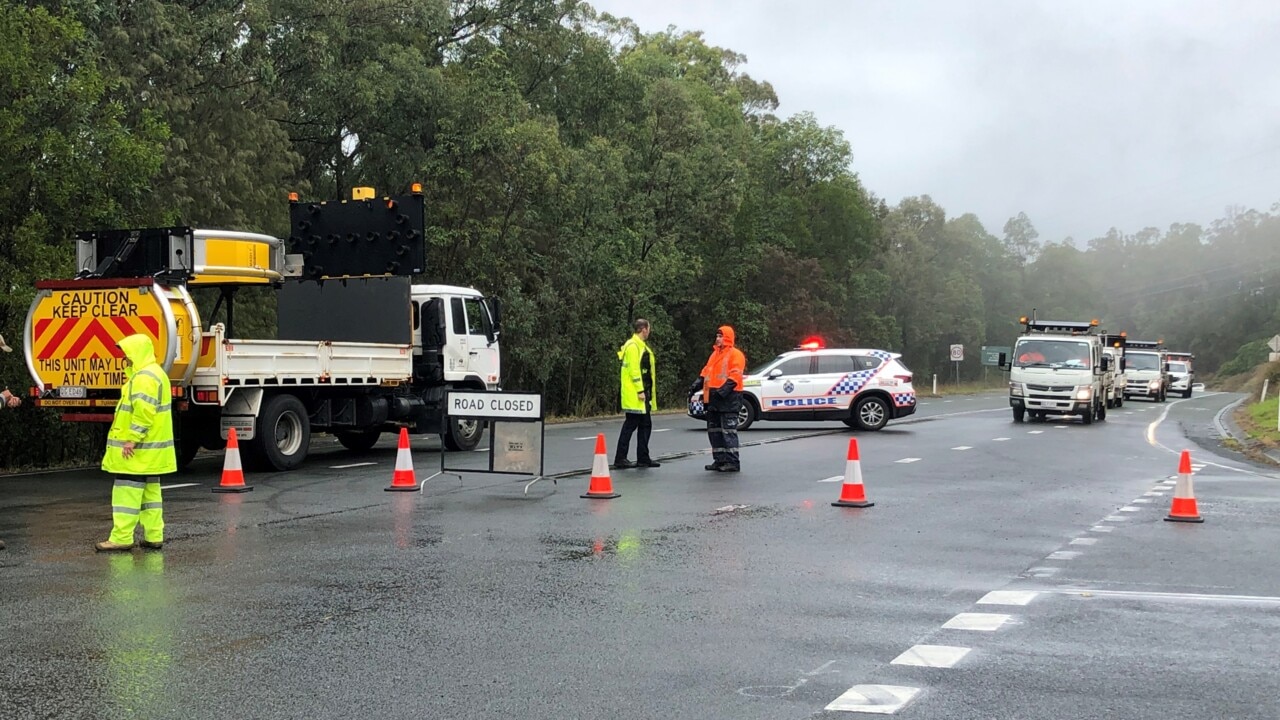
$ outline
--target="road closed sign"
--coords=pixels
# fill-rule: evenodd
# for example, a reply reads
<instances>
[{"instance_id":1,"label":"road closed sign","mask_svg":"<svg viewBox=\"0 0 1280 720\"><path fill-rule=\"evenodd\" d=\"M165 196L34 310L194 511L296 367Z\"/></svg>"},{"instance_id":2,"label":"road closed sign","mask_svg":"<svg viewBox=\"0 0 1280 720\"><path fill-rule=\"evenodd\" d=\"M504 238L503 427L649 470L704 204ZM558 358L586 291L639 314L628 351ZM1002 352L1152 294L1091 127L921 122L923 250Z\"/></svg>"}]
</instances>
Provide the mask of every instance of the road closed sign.
<instances>
[{"instance_id":1,"label":"road closed sign","mask_svg":"<svg viewBox=\"0 0 1280 720\"><path fill-rule=\"evenodd\" d=\"M469 392L449 391L447 398L448 415L461 418L478 418L500 420L542 420L541 394L531 393L481 392Z\"/></svg>"},{"instance_id":2,"label":"road closed sign","mask_svg":"<svg viewBox=\"0 0 1280 720\"><path fill-rule=\"evenodd\" d=\"M950 358L952 361L959 362L964 360L964 346L961 344L954 344L950 346Z\"/></svg>"}]
</instances>

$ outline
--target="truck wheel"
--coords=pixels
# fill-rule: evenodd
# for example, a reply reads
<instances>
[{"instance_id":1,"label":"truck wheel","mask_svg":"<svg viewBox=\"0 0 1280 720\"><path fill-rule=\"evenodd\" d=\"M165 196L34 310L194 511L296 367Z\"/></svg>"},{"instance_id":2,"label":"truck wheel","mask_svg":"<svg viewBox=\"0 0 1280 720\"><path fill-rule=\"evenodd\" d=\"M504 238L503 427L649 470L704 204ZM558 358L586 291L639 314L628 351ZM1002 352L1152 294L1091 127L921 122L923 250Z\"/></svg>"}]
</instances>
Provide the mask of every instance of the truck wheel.
<instances>
[{"instance_id":1,"label":"truck wheel","mask_svg":"<svg viewBox=\"0 0 1280 720\"><path fill-rule=\"evenodd\" d=\"M474 450L478 445L483 435L484 429L484 422L479 420L458 418L460 419L451 419L444 435L444 444L446 449L452 451L467 451Z\"/></svg>"},{"instance_id":2,"label":"truck wheel","mask_svg":"<svg viewBox=\"0 0 1280 720\"><path fill-rule=\"evenodd\" d=\"M1088 425L1092 424L1097 411L1095 406L1092 403L1089 408L1081 414L1081 417L1083 424Z\"/></svg>"},{"instance_id":3,"label":"truck wheel","mask_svg":"<svg viewBox=\"0 0 1280 720\"><path fill-rule=\"evenodd\" d=\"M277 471L293 470L300 466L305 459L309 450L310 434L309 416L303 403L294 395L283 394L272 396L266 399L260 412L251 446L254 458L261 461L265 469Z\"/></svg>"},{"instance_id":4,"label":"truck wheel","mask_svg":"<svg viewBox=\"0 0 1280 720\"><path fill-rule=\"evenodd\" d=\"M1101 422L1106 420L1107 412L1107 408L1105 403L1099 403L1097 407L1097 420Z\"/></svg>"},{"instance_id":5,"label":"truck wheel","mask_svg":"<svg viewBox=\"0 0 1280 720\"><path fill-rule=\"evenodd\" d=\"M1123 404L1127 396L1122 394L1116 398L1115 408L1119 408L1123 407Z\"/></svg>"},{"instance_id":6,"label":"truck wheel","mask_svg":"<svg viewBox=\"0 0 1280 720\"><path fill-rule=\"evenodd\" d=\"M884 400L877 396L871 396L859 400L854 407L854 418L859 429L870 431L879 431L887 424L889 417L889 409Z\"/></svg>"},{"instance_id":7,"label":"truck wheel","mask_svg":"<svg viewBox=\"0 0 1280 720\"><path fill-rule=\"evenodd\" d=\"M1183 398L1190 398L1192 395L1192 391L1189 389L1183 392Z\"/></svg>"},{"instance_id":8,"label":"truck wheel","mask_svg":"<svg viewBox=\"0 0 1280 720\"><path fill-rule=\"evenodd\" d=\"M180 470L184 469L193 461L201 446L194 432L182 432L175 438L177 467Z\"/></svg>"},{"instance_id":9,"label":"truck wheel","mask_svg":"<svg viewBox=\"0 0 1280 720\"><path fill-rule=\"evenodd\" d=\"M749 428L756 420L758 416L753 401L744 398L741 402L741 405L738 416L738 430L743 431Z\"/></svg>"},{"instance_id":10,"label":"truck wheel","mask_svg":"<svg viewBox=\"0 0 1280 720\"><path fill-rule=\"evenodd\" d=\"M336 436L341 445L350 450L357 452L366 452L373 448L376 443L379 439L381 434L381 430L367 430L365 431L345 431L336 433Z\"/></svg>"},{"instance_id":11,"label":"truck wheel","mask_svg":"<svg viewBox=\"0 0 1280 720\"><path fill-rule=\"evenodd\" d=\"M1013 421L1016 423L1020 423L1024 422L1025 414L1026 412L1024 407L1019 406L1013 408Z\"/></svg>"}]
</instances>

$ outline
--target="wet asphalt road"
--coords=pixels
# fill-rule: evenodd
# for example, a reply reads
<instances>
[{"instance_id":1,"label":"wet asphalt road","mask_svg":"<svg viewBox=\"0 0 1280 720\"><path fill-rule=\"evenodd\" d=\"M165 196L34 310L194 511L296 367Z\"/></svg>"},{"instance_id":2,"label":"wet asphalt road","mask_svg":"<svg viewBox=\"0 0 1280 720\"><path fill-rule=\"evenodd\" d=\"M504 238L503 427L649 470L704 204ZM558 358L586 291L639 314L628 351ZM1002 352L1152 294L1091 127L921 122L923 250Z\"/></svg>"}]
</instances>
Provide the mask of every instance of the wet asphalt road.
<instances>
[{"instance_id":1,"label":"wet asphalt road","mask_svg":"<svg viewBox=\"0 0 1280 720\"><path fill-rule=\"evenodd\" d=\"M706 454L683 456L656 469L614 471L615 501L582 500L586 475L539 482L524 495L521 479L473 474L434 478L421 495L384 493L395 458L392 439L359 457L320 442L302 472L250 476L251 494L213 496L221 459L206 458L173 483L202 483L166 491L166 549L103 557L87 549L106 532L109 480L94 472L0 479L1 600L7 612L0 634L0 717L71 718L344 718L798 718L851 716L827 707L858 685L877 704L898 693L912 697L897 715L912 718L1279 718L1280 573L1275 568L1280 472L1211 451L1212 417L1236 397L1210 394L1167 405L1132 402L1100 425L1011 423L1003 396L927 401L915 420L857 436L840 426L760 424L745 434L741 475L706 474ZM595 432L604 431L612 447L618 422L548 427L548 473L589 468ZM1202 525L1163 523L1181 448L1193 448ZM658 456L703 452L707 439L694 420L659 417L652 446ZM859 438L870 509L833 509L850 436ZM968 649L952 668L895 664L904 655L940 663L923 645ZM1002 614L994 631L949 628L962 613ZM440 456L428 447L413 453L420 478ZM451 466L482 462L475 453L451 455Z\"/></svg>"}]
</instances>

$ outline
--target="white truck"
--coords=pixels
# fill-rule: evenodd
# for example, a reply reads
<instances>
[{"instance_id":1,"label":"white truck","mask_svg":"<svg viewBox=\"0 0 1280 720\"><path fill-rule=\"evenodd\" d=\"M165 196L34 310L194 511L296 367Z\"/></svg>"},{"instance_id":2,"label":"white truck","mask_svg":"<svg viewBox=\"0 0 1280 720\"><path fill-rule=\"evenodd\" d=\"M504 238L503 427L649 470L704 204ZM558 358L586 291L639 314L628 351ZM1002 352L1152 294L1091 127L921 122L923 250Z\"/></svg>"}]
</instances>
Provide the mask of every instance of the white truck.
<instances>
[{"instance_id":1,"label":"white truck","mask_svg":"<svg viewBox=\"0 0 1280 720\"><path fill-rule=\"evenodd\" d=\"M1154 402L1165 402L1170 386L1169 369L1163 344L1159 341L1146 341L1130 340L1127 344L1126 352L1127 366L1126 373L1128 380L1125 392L1125 398L1137 397L1146 398Z\"/></svg>"},{"instance_id":2,"label":"white truck","mask_svg":"<svg viewBox=\"0 0 1280 720\"><path fill-rule=\"evenodd\" d=\"M1181 394L1183 398L1190 398L1192 394L1195 378L1193 365L1194 355L1190 353L1169 351L1166 355L1170 380L1170 390Z\"/></svg>"},{"instance_id":3,"label":"white truck","mask_svg":"<svg viewBox=\"0 0 1280 720\"><path fill-rule=\"evenodd\" d=\"M302 204L291 194L292 233L288 241L255 233L175 228L78 233L78 276L72 280L40 281L25 326L25 353L36 406L59 408L65 421L109 422L125 376L118 340L135 332L149 335L172 382L178 461L185 466L201 447L220 450L234 426L248 465L269 470L293 470L305 460L313 431L331 432L349 450L368 450L386 430L442 434L447 449L470 450L479 443L485 427L478 421L447 417L444 396L449 389L496 390L500 384L500 304L469 287L412 284L408 275L425 271L424 202L419 185L407 196L375 199L371 189L358 188L352 201ZM235 291L252 284L272 287L277 301L276 339L242 339L232 333ZM202 316L193 293L209 286L220 291L212 313ZM225 322L211 322L225 303Z\"/></svg>"},{"instance_id":4,"label":"white truck","mask_svg":"<svg viewBox=\"0 0 1280 720\"><path fill-rule=\"evenodd\" d=\"M1125 390L1127 383L1125 352L1127 345L1127 334L1123 332L1117 334L1102 334L1103 354L1109 359L1109 382L1110 388L1107 394L1107 408L1118 408L1123 406Z\"/></svg>"},{"instance_id":5,"label":"white truck","mask_svg":"<svg viewBox=\"0 0 1280 720\"><path fill-rule=\"evenodd\" d=\"M1108 382L1111 359L1102 352L1102 343L1097 320L1087 322L1043 321L1023 316L1024 331L1014 346L1011 358L1001 358L1001 366L1010 371L1010 401L1014 422L1022 422L1027 415L1035 422L1043 422L1048 415L1079 415L1084 424L1105 420L1107 407L1105 400L1111 388Z\"/></svg>"}]
</instances>

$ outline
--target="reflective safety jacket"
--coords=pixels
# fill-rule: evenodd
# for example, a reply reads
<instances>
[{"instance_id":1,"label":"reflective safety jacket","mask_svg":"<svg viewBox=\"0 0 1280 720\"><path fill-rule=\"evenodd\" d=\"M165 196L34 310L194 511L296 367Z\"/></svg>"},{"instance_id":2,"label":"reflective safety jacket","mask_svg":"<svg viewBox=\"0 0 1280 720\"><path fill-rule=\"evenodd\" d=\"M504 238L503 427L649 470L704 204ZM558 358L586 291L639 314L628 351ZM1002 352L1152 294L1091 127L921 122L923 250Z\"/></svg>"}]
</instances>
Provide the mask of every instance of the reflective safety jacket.
<instances>
[{"instance_id":1,"label":"reflective safety jacket","mask_svg":"<svg viewBox=\"0 0 1280 720\"><path fill-rule=\"evenodd\" d=\"M171 407L171 385L166 372L156 361L153 345L149 337L138 334L121 339L119 346L131 363L125 370L127 379L122 388L120 400L116 407L101 467L104 471L118 475L152 476L177 472L177 468ZM134 452L130 458L123 457L123 448L126 442L134 442Z\"/></svg>"},{"instance_id":2,"label":"reflective safety jacket","mask_svg":"<svg viewBox=\"0 0 1280 720\"><path fill-rule=\"evenodd\" d=\"M641 337L636 333L625 343L617 353L621 364L620 376L621 404L622 411L640 413L656 411L656 363L654 354ZM648 402L648 409L639 397L641 391L645 391Z\"/></svg>"},{"instance_id":3,"label":"reflective safety jacket","mask_svg":"<svg viewBox=\"0 0 1280 720\"><path fill-rule=\"evenodd\" d=\"M734 346L735 334L732 327L726 325L719 328L722 338L722 345L713 351L707 363L702 370L704 403L712 410L733 412L737 410L744 384L744 376L746 361L744 354Z\"/></svg>"}]
</instances>

